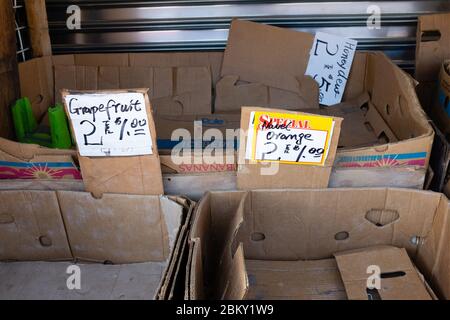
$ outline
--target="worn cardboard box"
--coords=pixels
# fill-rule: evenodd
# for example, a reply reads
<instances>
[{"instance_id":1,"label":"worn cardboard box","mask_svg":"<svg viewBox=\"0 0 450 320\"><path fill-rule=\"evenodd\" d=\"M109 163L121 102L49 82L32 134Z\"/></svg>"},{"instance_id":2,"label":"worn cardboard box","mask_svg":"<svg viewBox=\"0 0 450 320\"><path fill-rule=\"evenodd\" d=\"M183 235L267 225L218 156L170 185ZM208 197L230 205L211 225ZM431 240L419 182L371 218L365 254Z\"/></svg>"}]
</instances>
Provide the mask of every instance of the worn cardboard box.
<instances>
[{"instance_id":1,"label":"worn cardboard box","mask_svg":"<svg viewBox=\"0 0 450 320\"><path fill-rule=\"evenodd\" d=\"M190 259L187 272L186 299L352 299L349 283L361 277L365 259L370 265L375 264L381 268L381 272L403 271L406 276L412 276L414 280L405 282L405 278L381 279L381 289L379 293L382 299L421 298L432 298L435 293L441 300L450 298L449 202L445 196L435 192L389 188L375 188L347 189L262 190L225 192L210 192L199 202L190 235ZM412 291L393 296L388 293L393 292L402 285L421 288L416 297ZM386 246L397 251L373 255L374 246ZM354 258L349 250L358 250L365 258ZM351 254L344 261L342 253ZM359 269L352 271L348 266ZM432 289L424 291L428 285ZM350 263L348 258L356 261Z\"/></svg>"},{"instance_id":2,"label":"worn cardboard box","mask_svg":"<svg viewBox=\"0 0 450 320\"><path fill-rule=\"evenodd\" d=\"M90 193L70 191L43 191L1 190L0 195L2 206L0 210L0 242L5 245L0 246L0 261L67 261L76 260L84 271L86 262L92 262L124 265L123 269L133 273L133 265L142 272L152 272L151 277L143 282L154 297L163 296L157 292L163 290L174 282L179 272L171 266L178 264L178 249L186 242L186 231L190 224L193 205L190 201L180 198L170 198L163 196L128 195L122 194L103 194L102 199L94 199ZM0 269L9 270L8 263L0 263ZM102 273L101 265L97 263L96 272L97 276ZM46 265L46 269L57 268L57 265ZM53 282L49 280L49 291Z\"/></svg>"}]
</instances>

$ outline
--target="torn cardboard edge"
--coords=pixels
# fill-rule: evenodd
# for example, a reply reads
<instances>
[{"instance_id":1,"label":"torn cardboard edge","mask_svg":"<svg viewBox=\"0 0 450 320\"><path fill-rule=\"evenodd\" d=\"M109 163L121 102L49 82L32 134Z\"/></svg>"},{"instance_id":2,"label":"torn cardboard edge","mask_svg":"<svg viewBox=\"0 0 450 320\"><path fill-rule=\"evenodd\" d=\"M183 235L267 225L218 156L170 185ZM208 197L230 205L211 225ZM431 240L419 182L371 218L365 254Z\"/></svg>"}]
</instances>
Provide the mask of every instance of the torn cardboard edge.
<instances>
[{"instance_id":1,"label":"torn cardboard edge","mask_svg":"<svg viewBox=\"0 0 450 320\"><path fill-rule=\"evenodd\" d=\"M67 95L76 93L81 94L87 94L91 93L100 94L127 92L138 92L144 95L145 104L152 143L152 154L148 155L124 157L86 157L78 155L81 170L86 191L91 192L94 196L99 197L104 193L146 194L147 195L160 195L164 194L160 161L157 148L156 135L156 131L151 107L147 93L147 89L85 91L69 90L64 89L62 93L63 98ZM64 99L65 111L69 113L68 107ZM70 129L74 130L72 121Z\"/></svg>"}]
</instances>

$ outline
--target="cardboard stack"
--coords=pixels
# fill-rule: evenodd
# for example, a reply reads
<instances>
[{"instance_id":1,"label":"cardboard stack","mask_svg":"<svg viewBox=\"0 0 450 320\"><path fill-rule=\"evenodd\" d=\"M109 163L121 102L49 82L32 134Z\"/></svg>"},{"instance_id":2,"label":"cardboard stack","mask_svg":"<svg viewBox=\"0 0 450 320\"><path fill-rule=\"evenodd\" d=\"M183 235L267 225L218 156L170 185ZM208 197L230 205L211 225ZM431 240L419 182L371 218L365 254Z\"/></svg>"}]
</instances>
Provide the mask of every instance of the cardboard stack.
<instances>
[{"instance_id":1,"label":"cardboard stack","mask_svg":"<svg viewBox=\"0 0 450 320\"><path fill-rule=\"evenodd\" d=\"M200 150L209 144L213 138L204 133L208 129L216 129L225 134L227 129L239 129L240 106L248 105L289 109L344 118L338 150L333 164L329 187L389 186L419 188L424 186L433 136L433 131L415 95L416 82L380 52L356 52L341 105L320 108L317 102L318 86L310 77L304 75L313 38L311 34L292 31L234 19L231 28L230 37L225 53L215 52L82 54L40 57L20 64L21 89L22 95L30 97L38 119L50 101L61 101L60 88L75 90L125 89L132 87L150 88L149 97L154 108L158 146L160 151L166 192L172 194L183 193L196 198L207 190L224 189L219 180L225 181L228 189L236 188L236 159L212 163L203 160L174 163L169 154L180 141L180 136L172 136L173 128L186 129L185 143L193 146L198 139ZM201 121L202 129L195 131L193 120ZM230 147L237 151L238 139L235 135ZM215 141L227 140L226 134ZM262 43L261 32L267 41Z\"/></svg>"},{"instance_id":2,"label":"cardboard stack","mask_svg":"<svg viewBox=\"0 0 450 320\"><path fill-rule=\"evenodd\" d=\"M434 133L415 94L416 82L383 54L376 52L356 52L342 102L326 108L319 105L319 85L305 73L313 40L313 35L234 19L225 52L82 54L40 57L23 63L19 66L22 95L30 98L36 118L42 119L49 104L61 101L69 94L139 92L144 95L151 139L151 153L113 157L92 157L70 150L52 150L0 140L0 175L14 167L36 166L40 163L56 167L69 163L78 171L68 180L76 183L65 184L67 175L54 176L62 183L18 184L9 180L0 186L1 191L0 230L0 260L74 260L120 264L149 263L157 269L156 280L151 287L152 297L160 299L178 298L181 293L187 299L255 299L278 298L315 299L421 299L450 298L449 204L446 197L437 193L406 189L366 187L401 187L421 189L424 185ZM333 122L322 151L322 162L317 165L303 165L278 162L277 173L266 176L259 174L267 161L246 156L248 132L227 136L227 129L249 129L254 111L282 113L291 116L315 115ZM202 156L209 143L230 140L231 160L218 164L206 162ZM187 157L189 163L175 163L170 154L179 141L174 129L185 129L181 135L194 152ZM383 287L369 288L366 281L368 268L374 265L380 268ZM163 193L203 196L198 205L182 197L167 197ZM215 191L202 194L209 189L241 189L237 191ZM173 173L163 184L162 171ZM206 128L215 130L215 134L203 134ZM178 177L190 177L184 185ZM202 123L200 132L192 121ZM359 187L352 189L326 187Z\"/></svg>"}]
</instances>

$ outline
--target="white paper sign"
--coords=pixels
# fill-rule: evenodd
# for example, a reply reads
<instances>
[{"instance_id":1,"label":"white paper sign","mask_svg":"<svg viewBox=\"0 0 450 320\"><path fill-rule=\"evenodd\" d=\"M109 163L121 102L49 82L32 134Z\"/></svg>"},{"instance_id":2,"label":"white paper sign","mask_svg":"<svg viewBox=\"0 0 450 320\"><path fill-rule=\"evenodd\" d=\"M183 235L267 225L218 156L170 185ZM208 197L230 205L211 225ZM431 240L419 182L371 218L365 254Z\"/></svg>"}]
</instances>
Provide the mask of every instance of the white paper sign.
<instances>
[{"instance_id":1,"label":"white paper sign","mask_svg":"<svg viewBox=\"0 0 450 320\"><path fill-rule=\"evenodd\" d=\"M333 118L306 114L294 114L274 112L265 112L259 111L250 113L249 128L246 149L246 159L257 161L277 161L283 163L293 163L305 165L323 165L326 160L333 133L334 123Z\"/></svg>"},{"instance_id":2,"label":"white paper sign","mask_svg":"<svg viewBox=\"0 0 450 320\"><path fill-rule=\"evenodd\" d=\"M144 95L143 93L133 92L113 93L85 93L69 94L64 97L67 109L72 125L76 141L79 151L82 156L127 156L152 154L152 138L150 133Z\"/></svg>"},{"instance_id":3,"label":"white paper sign","mask_svg":"<svg viewBox=\"0 0 450 320\"><path fill-rule=\"evenodd\" d=\"M319 102L324 105L333 105L341 102L352 64L357 45L357 41L329 34L318 32L315 37L311 51L307 69L305 74L314 78L319 85Z\"/></svg>"}]
</instances>

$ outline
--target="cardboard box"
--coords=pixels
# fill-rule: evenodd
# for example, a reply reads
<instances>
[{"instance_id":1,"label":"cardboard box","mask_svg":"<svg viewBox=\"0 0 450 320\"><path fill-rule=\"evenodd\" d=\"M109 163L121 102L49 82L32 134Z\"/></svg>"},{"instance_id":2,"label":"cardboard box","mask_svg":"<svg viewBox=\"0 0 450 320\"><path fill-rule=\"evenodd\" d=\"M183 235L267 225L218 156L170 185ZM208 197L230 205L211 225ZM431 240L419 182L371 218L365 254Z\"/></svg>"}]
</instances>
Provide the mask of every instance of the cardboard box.
<instances>
[{"instance_id":1,"label":"cardboard box","mask_svg":"<svg viewBox=\"0 0 450 320\"><path fill-rule=\"evenodd\" d=\"M377 264L383 273L399 268L415 280L395 279L381 279L380 295L382 299L423 298L433 297L432 291L441 299L450 299L450 255L447 246L449 242L449 201L443 194L405 189L363 188L355 189L265 190L223 192L211 192L205 195L198 205L190 235L190 259L187 272L188 282L185 294L185 299L277 299L341 299L354 298L347 287L361 272L365 260L370 264ZM420 287L420 291L403 293L399 296L394 292L403 285L410 287ZM427 286L409 262L404 249L432 290L422 290ZM389 252L373 251L373 246L390 246ZM360 250L361 257L352 256L355 252L347 252L348 256L337 254L350 250ZM360 269L349 271L349 266Z\"/></svg>"},{"instance_id":2,"label":"cardboard box","mask_svg":"<svg viewBox=\"0 0 450 320\"><path fill-rule=\"evenodd\" d=\"M158 276L157 280L149 284L145 280L148 292L157 299L159 290L166 291L181 274L172 265L178 265L178 253L186 240L186 231L191 222L193 203L187 200L162 196L127 195L121 194L104 194L101 199L94 199L90 193L70 191L43 191L1 190L0 195L2 206L0 210L0 241L4 244L0 248L0 261L64 261L77 260L83 270L83 263L94 262L113 264L127 264L124 268L133 270L132 263L146 263L146 270L153 272L152 277ZM57 266L46 265L47 270ZM99 269L96 273L101 273L101 267L92 267ZM2 268L7 264L0 264Z\"/></svg>"}]
</instances>

